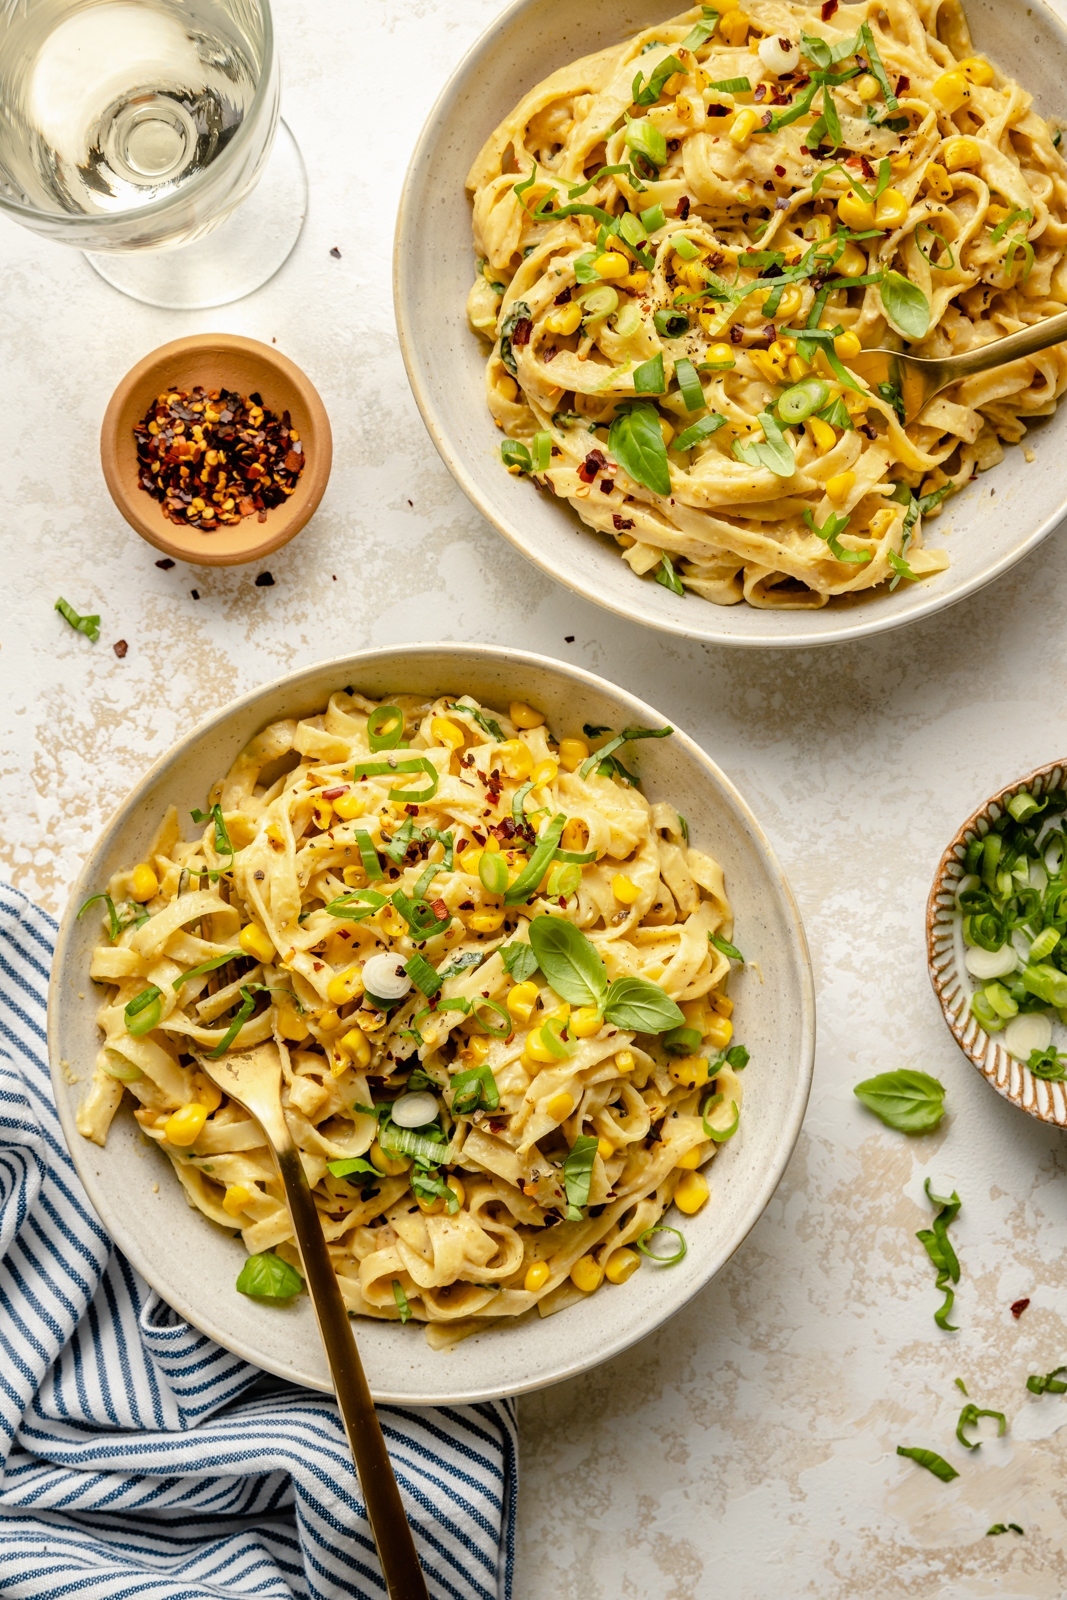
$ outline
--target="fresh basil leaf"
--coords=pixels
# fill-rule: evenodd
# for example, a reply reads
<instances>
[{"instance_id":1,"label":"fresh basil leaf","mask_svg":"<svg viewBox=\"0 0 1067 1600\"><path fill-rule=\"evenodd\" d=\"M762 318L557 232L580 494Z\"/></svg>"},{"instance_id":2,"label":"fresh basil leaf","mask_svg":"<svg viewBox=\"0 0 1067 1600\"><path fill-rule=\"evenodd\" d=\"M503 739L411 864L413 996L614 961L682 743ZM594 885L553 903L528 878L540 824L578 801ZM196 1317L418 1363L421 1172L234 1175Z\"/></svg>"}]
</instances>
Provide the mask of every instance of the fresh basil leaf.
<instances>
[{"instance_id":1,"label":"fresh basil leaf","mask_svg":"<svg viewBox=\"0 0 1067 1600\"><path fill-rule=\"evenodd\" d=\"M572 924L559 917L539 916L531 921L529 936L531 945L542 973L560 998L575 1006L601 1006L608 988L607 975L603 960L590 940Z\"/></svg>"},{"instance_id":2,"label":"fresh basil leaf","mask_svg":"<svg viewBox=\"0 0 1067 1600\"><path fill-rule=\"evenodd\" d=\"M716 413L710 413L685 429L672 440L670 448L675 451L688 451L710 436L725 424L726 418Z\"/></svg>"},{"instance_id":3,"label":"fresh basil leaf","mask_svg":"<svg viewBox=\"0 0 1067 1600\"><path fill-rule=\"evenodd\" d=\"M571 1149L563 1165L563 1174L567 1203L566 1219L570 1221L582 1221L582 1208L588 1204L593 1167L599 1141L595 1136L579 1135Z\"/></svg>"},{"instance_id":4,"label":"fresh basil leaf","mask_svg":"<svg viewBox=\"0 0 1067 1600\"><path fill-rule=\"evenodd\" d=\"M658 352L655 356L635 368L632 375L635 393L659 395L664 393L666 386L663 357L662 352Z\"/></svg>"},{"instance_id":5,"label":"fresh basil leaf","mask_svg":"<svg viewBox=\"0 0 1067 1600\"><path fill-rule=\"evenodd\" d=\"M945 1089L939 1080L923 1072L909 1068L877 1075L856 1085L853 1091L857 1098L889 1127L908 1134L926 1133L938 1128L944 1113Z\"/></svg>"},{"instance_id":6,"label":"fresh basil leaf","mask_svg":"<svg viewBox=\"0 0 1067 1600\"><path fill-rule=\"evenodd\" d=\"M891 270L886 272L879 287L879 292L885 314L896 331L911 340L922 340L929 329L931 312L929 303L921 290L900 273Z\"/></svg>"},{"instance_id":7,"label":"fresh basil leaf","mask_svg":"<svg viewBox=\"0 0 1067 1600\"><path fill-rule=\"evenodd\" d=\"M933 1451L920 1447L910 1447L898 1446L896 1452L900 1456L910 1458L944 1482L949 1483L960 1475L943 1457Z\"/></svg>"},{"instance_id":8,"label":"fresh basil leaf","mask_svg":"<svg viewBox=\"0 0 1067 1600\"><path fill-rule=\"evenodd\" d=\"M681 597L685 597L686 592L684 584L678 575L669 556L664 552L655 576L655 581L668 589L673 593Z\"/></svg>"},{"instance_id":9,"label":"fresh basil leaf","mask_svg":"<svg viewBox=\"0 0 1067 1600\"><path fill-rule=\"evenodd\" d=\"M615 979L608 989L603 1006L605 1019L620 1028L643 1033L660 1034L684 1024L685 1018L681 1010L659 985L646 979L631 977Z\"/></svg>"},{"instance_id":10,"label":"fresh basil leaf","mask_svg":"<svg viewBox=\"0 0 1067 1600\"><path fill-rule=\"evenodd\" d=\"M332 1176L339 1178L346 1178L357 1175L376 1179L380 1179L383 1175L370 1163L362 1158L345 1158L327 1162L327 1169Z\"/></svg>"},{"instance_id":11,"label":"fresh basil leaf","mask_svg":"<svg viewBox=\"0 0 1067 1600\"><path fill-rule=\"evenodd\" d=\"M745 958L736 946L718 934L708 934L709 942L722 954L732 960L736 960L744 964Z\"/></svg>"},{"instance_id":12,"label":"fresh basil leaf","mask_svg":"<svg viewBox=\"0 0 1067 1600\"><path fill-rule=\"evenodd\" d=\"M518 941L514 941L500 948L500 954L507 971L516 983L522 983L531 978L538 969L538 958L530 944Z\"/></svg>"},{"instance_id":13,"label":"fresh basil leaf","mask_svg":"<svg viewBox=\"0 0 1067 1600\"><path fill-rule=\"evenodd\" d=\"M395 1278L392 1282L393 1295L399 1314L401 1323L405 1324L411 1319L412 1313L404 1290L399 1280Z\"/></svg>"},{"instance_id":14,"label":"fresh basil leaf","mask_svg":"<svg viewBox=\"0 0 1067 1600\"><path fill-rule=\"evenodd\" d=\"M609 430L608 447L624 471L636 482L656 493L666 497L670 495L671 487L667 454L658 414L654 406L647 402L639 402L618 413L612 422Z\"/></svg>"},{"instance_id":15,"label":"fresh basil leaf","mask_svg":"<svg viewBox=\"0 0 1067 1600\"><path fill-rule=\"evenodd\" d=\"M777 476L785 478L792 477L795 471L795 459L794 454L773 413L769 411L762 411L757 419L764 429L764 442L747 444L738 439L733 440L733 451L735 458L753 467L765 467Z\"/></svg>"},{"instance_id":16,"label":"fresh basil leaf","mask_svg":"<svg viewBox=\"0 0 1067 1600\"><path fill-rule=\"evenodd\" d=\"M601 281L598 274L594 268L594 263L597 258L595 252L590 252L575 258L573 264L576 281L580 284L597 283Z\"/></svg>"},{"instance_id":17,"label":"fresh basil leaf","mask_svg":"<svg viewBox=\"0 0 1067 1600\"><path fill-rule=\"evenodd\" d=\"M460 1072L451 1079L453 1098L451 1109L454 1116L469 1114L479 1109L494 1111L498 1108L500 1101L499 1089L494 1074L485 1062L476 1067Z\"/></svg>"},{"instance_id":18,"label":"fresh basil leaf","mask_svg":"<svg viewBox=\"0 0 1067 1600\"><path fill-rule=\"evenodd\" d=\"M245 1262L236 1281L236 1289L247 1296L266 1299L288 1300L300 1293L304 1286L302 1277L291 1265L272 1252L250 1256Z\"/></svg>"},{"instance_id":19,"label":"fresh basil leaf","mask_svg":"<svg viewBox=\"0 0 1067 1600\"><path fill-rule=\"evenodd\" d=\"M653 105L659 100L665 83L673 74L686 72L684 66L673 54L669 54L657 65L647 83L644 82L644 74L639 71L633 81L631 88L633 103L642 107Z\"/></svg>"}]
</instances>

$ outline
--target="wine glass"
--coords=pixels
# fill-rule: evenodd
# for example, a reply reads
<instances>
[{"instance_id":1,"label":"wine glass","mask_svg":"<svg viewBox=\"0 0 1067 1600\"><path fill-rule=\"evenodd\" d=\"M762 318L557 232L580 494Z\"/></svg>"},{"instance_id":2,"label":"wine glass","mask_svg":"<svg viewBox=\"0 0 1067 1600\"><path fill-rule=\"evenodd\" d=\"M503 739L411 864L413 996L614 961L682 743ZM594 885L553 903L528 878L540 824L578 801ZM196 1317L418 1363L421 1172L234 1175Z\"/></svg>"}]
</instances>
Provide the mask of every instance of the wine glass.
<instances>
[{"instance_id":1,"label":"wine glass","mask_svg":"<svg viewBox=\"0 0 1067 1600\"><path fill-rule=\"evenodd\" d=\"M118 290L147 303L183 309L223 304L248 294L272 276L291 253L306 214L306 178L298 147L279 115L280 78L269 0L0 0L0 212L38 233L80 247L95 270Z\"/></svg>"}]
</instances>

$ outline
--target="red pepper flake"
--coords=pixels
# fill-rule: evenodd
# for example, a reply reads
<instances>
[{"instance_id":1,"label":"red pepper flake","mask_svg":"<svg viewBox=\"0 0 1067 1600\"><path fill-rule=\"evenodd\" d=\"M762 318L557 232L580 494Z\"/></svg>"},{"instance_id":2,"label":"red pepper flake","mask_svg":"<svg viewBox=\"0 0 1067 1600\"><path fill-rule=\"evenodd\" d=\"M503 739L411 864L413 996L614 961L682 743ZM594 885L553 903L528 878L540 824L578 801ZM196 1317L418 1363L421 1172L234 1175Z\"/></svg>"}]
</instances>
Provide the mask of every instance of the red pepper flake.
<instances>
[{"instance_id":1,"label":"red pepper flake","mask_svg":"<svg viewBox=\"0 0 1067 1600\"><path fill-rule=\"evenodd\" d=\"M418 815L419 807L417 804L409 803L404 806L406 814L413 817Z\"/></svg>"},{"instance_id":2,"label":"red pepper flake","mask_svg":"<svg viewBox=\"0 0 1067 1600\"><path fill-rule=\"evenodd\" d=\"M172 522L209 531L253 515L265 522L269 510L283 503L293 493L305 463L303 445L286 410L280 417L266 409L258 392L246 397L225 389L206 390L198 385L190 392L170 388L157 396L133 431L137 448L140 487L162 503L163 514Z\"/></svg>"},{"instance_id":3,"label":"red pepper flake","mask_svg":"<svg viewBox=\"0 0 1067 1600\"><path fill-rule=\"evenodd\" d=\"M271 587L275 585L275 581L272 575L269 571L264 571L257 575L255 579L255 586L260 587Z\"/></svg>"},{"instance_id":4,"label":"red pepper flake","mask_svg":"<svg viewBox=\"0 0 1067 1600\"><path fill-rule=\"evenodd\" d=\"M716 103L708 106L706 114L709 117L724 117L730 114L731 108L721 104Z\"/></svg>"},{"instance_id":5,"label":"red pepper flake","mask_svg":"<svg viewBox=\"0 0 1067 1600\"><path fill-rule=\"evenodd\" d=\"M839 0L825 0L820 9L821 21L828 22L838 10Z\"/></svg>"},{"instance_id":6,"label":"red pepper flake","mask_svg":"<svg viewBox=\"0 0 1067 1600\"><path fill-rule=\"evenodd\" d=\"M162 570L169 570L173 568L175 564L174 560L170 558L164 558L156 561L155 565Z\"/></svg>"},{"instance_id":7,"label":"red pepper flake","mask_svg":"<svg viewBox=\"0 0 1067 1600\"><path fill-rule=\"evenodd\" d=\"M675 210L675 215L684 221L688 219L690 212L691 204L690 197L683 195L679 198Z\"/></svg>"},{"instance_id":8,"label":"red pepper flake","mask_svg":"<svg viewBox=\"0 0 1067 1600\"><path fill-rule=\"evenodd\" d=\"M614 527L617 532L623 532L632 529L635 525L633 519L624 518L620 513L613 513L613 521Z\"/></svg>"},{"instance_id":9,"label":"red pepper flake","mask_svg":"<svg viewBox=\"0 0 1067 1600\"><path fill-rule=\"evenodd\" d=\"M341 259L341 250L335 246L331 248L329 253L332 258L337 259Z\"/></svg>"},{"instance_id":10,"label":"red pepper flake","mask_svg":"<svg viewBox=\"0 0 1067 1600\"><path fill-rule=\"evenodd\" d=\"M348 791L348 785L343 785L322 791L322 799L331 801L339 797Z\"/></svg>"},{"instance_id":11,"label":"red pepper flake","mask_svg":"<svg viewBox=\"0 0 1067 1600\"><path fill-rule=\"evenodd\" d=\"M764 83L759 83L754 92L753 98L756 103L760 103L765 99L767 91L767 85Z\"/></svg>"},{"instance_id":12,"label":"red pepper flake","mask_svg":"<svg viewBox=\"0 0 1067 1600\"><path fill-rule=\"evenodd\" d=\"M466 849L468 845L468 841L464 839L460 839L457 843L455 848L458 855L461 852Z\"/></svg>"},{"instance_id":13,"label":"red pepper flake","mask_svg":"<svg viewBox=\"0 0 1067 1600\"><path fill-rule=\"evenodd\" d=\"M119 659L123 659L126 655L128 650L128 644L126 640L120 639L113 644L113 649L115 654Z\"/></svg>"},{"instance_id":14,"label":"red pepper flake","mask_svg":"<svg viewBox=\"0 0 1067 1600\"><path fill-rule=\"evenodd\" d=\"M198 589L193 589L190 591L191 597L195 600L199 600L200 597Z\"/></svg>"},{"instance_id":15,"label":"red pepper flake","mask_svg":"<svg viewBox=\"0 0 1067 1600\"><path fill-rule=\"evenodd\" d=\"M1018 1300L1011 1305L1010 1310L1014 1318L1018 1319L1031 1303L1029 1297Z\"/></svg>"},{"instance_id":16,"label":"red pepper flake","mask_svg":"<svg viewBox=\"0 0 1067 1600\"><path fill-rule=\"evenodd\" d=\"M774 170L775 174L779 177L784 177L786 174L786 170L784 166L780 165L775 165Z\"/></svg>"},{"instance_id":17,"label":"red pepper flake","mask_svg":"<svg viewBox=\"0 0 1067 1600\"><path fill-rule=\"evenodd\" d=\"M906 75L901 75L898 79L896 86L895 93L898 96L903 94L909 90L910 86L910 78Z\"/></svg>"},{"instance_id":18,"label":"red pepper flake","mask_svg":"<svg viewBox=\"0 0 1067 1600\"><path fill-rule=\"evenodd\" d=\"M764 128L769 128L773 121L773 114L769 109L763 113L761 120L761 126Z\"/></svg>"},{"instance_id":19,"label":"red pepper flake","mask_svg":"<svg viewBox=\"0 0 1067 1600\"><path fill-rule=\"evenodd\" d=\"M472 828L472 835L480 847L486 844L486 838L484 834L475 829Z\"/></svg>"},{"instance_id":20,"label":"red pepper flake","mask_svg":"<svg viewBox=\"0 0 1067 1600\"><path fill-rule=\"evenodd\" d=\"M608 464L606 458L599 449L594 449L587 456L581 466L577 469L578 475L583 482L588 484L593 482L597 476Z\"/></svg>"},{"instance_id":21,"label":"red pepper flake","mask_svg":"<svg viewBox=\"0 0 1067 1600\"><path fill-rule=\"evenodd\" d=\"M555 297L554 305L563 305L569 303L572 297L572 290L570 285L563 289L559 295Z\"/></svg>"},{"instance_id":22,"label":"red pepper flake","mask_svg":"<svg viewBox=\"0 0 1067 1600\"><path fill-rule=\"evenodd\" d=\"M513 346L524 346L529 343L532 333L533 324L531 318L521 318L516 322L512 337Z\"/></svg>"},{"instance_id":23,"label":"red pepper flake","mask_svg":"<svg viewBox=\"0 0 1067 1600\"><path fill-rule=\"evenodd\" d=\"M474 902L468 900L460 903L459 909L462 911L469 911L474 910Z\"/></svg>"}]
</instances>

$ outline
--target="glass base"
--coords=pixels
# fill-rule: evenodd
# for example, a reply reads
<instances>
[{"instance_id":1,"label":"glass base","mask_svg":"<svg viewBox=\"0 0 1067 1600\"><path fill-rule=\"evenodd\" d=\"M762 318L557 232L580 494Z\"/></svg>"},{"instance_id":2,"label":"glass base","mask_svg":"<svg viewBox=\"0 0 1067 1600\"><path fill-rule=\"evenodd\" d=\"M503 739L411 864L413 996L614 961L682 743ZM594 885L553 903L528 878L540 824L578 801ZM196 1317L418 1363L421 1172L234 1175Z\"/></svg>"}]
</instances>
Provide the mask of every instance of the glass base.
<instances>
[{"instance_id":1,"label":"glass base","mask_svg":"<svg viewBox=\"0 0 1067 1600\"><path fill-rule=\"evenodd\" d=\"M308 186L303 160L292 133L283 121L279 121L273 147L258 184L240 206L207 236L173 250L110 254L86 253L84 258L103 279L126 295L147 304L174 309L197 309L227 304L251 294L269 280L287 260L301 232L307 211Z\"/></svg>"}]
</instances>

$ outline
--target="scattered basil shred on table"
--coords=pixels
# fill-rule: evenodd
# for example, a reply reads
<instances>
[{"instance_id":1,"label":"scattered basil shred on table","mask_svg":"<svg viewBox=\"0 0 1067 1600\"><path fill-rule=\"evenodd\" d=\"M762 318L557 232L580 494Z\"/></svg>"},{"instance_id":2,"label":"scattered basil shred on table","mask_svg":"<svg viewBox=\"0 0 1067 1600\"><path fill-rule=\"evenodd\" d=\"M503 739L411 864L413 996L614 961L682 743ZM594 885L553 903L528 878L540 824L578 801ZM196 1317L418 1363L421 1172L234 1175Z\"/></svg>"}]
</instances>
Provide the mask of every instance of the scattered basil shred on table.
<instances>
[{"instance_id":1,"label":"scattered basil shred on table","mask_svg":"<svg viewBox=\"0 0 1067 1600\"><path fill-rule=\"evenodd\" d=\"M336 692L319 715L267 726L221 777L208 773L208 803L187 817L168 809L146 854L87 901L80 914L101 918L90 974L102 988L102 1050L77 1122L83 1136L102 1145L126 1096L142 1130L168 1158L189 1200L216 1224L240 1232L249 1256L235 1289L287 1304L302 1286L286 1205L258 1126L212 1084L202 1062L274 1038L283 1054L285 1111L304 1160L347 1306L356 1314L423 1323L434 1348L535 1309L545 1316L634 1274L678 1267L686 1249L648 1250L672 1202L685 1218L703 1208L711 1192L701 1169L738 1130L747 1050L735 1040L728 978L741 957L722 871L668 799L646 800L636 771L644 741L671 738L671 728L577 729L557 738L529 704L487 709L468 696L372 701L350 688Z\"/></svg>"},{"instance_id":2,"label":"scattered basil shred on table","mask_svg":"<svg viewBox=\"0 0 1067 1600\"><path fill-rule=\"evenodd\" d=\"M754 0L743 9L694 8L561 68L530 90L487 140L468 174L478 272L466 303L470 325L491 347L486 369L487 406L504 433L502 463L570 503L588 526L614 538L634 572L662 579L666 555L683 591L717 604L813 609L842 594L914 581L947 567L948 553L924 547L923 521L1053 407L1067 385L1067 359L1061 349L948 389L906 426L897 366L857 359L876 346L938 356L984 344L1063 309L1067 172L1053 127L1034 111L1028 94L972 48L958 7L951 48L927 29L937 12L902 1L888 10L834 6L830 18L791 0Z\"/></svg>"},{"instance_id":3,"label":"scattered basil shred on table","mask_svg":"<svg viewBox=\"0 0 1067 1600\"><path fill-rule=\"evenodd\" d=\"M968 842L956 891L957 928L962 942L963 965L972 982L971 1012L983 1030L1000 1038L1009 1054L1025 1064L1036 1077L1059 1082L1067 1070L1067 791L1034 794L1022 788L1008 798L1000 816L985 833Z\"/></svg>"}]
</instances>

